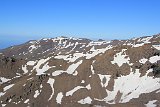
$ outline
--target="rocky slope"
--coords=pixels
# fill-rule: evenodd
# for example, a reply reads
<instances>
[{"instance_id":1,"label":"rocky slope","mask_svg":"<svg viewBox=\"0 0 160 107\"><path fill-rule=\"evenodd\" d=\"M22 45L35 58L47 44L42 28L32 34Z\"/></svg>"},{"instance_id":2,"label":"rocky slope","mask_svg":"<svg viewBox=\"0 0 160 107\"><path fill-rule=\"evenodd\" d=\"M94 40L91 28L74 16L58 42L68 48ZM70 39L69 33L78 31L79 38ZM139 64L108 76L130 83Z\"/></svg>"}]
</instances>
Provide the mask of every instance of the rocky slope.
<instances>
[{"instance_id":1,"label":"rocky slope","mask_svg":"<svg viewBox=\"0 0 160 107\"><path fill-rule=\"evenodd\" d=\"M146 37L136 38L128 40L99 41L94 41L87 39L82 39L62 37L29 41L20 45L1 50L0 55L0 107L160 107L160 34Z\"/></svg>"}]
</instances>

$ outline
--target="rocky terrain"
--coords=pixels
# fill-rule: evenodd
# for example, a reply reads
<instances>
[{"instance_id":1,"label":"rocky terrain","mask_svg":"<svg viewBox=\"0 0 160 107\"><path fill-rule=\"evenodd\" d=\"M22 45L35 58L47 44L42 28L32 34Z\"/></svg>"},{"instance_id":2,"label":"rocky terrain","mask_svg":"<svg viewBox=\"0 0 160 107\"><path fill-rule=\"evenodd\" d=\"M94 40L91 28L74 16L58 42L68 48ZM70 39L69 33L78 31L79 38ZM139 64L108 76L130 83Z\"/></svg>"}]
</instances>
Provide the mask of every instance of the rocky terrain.
<instances>
[{"instance_id":1,"label":"rocky terrain","mask_svg":"<svg viewBox=\"0 0 160 107\"><path fill-rule=\"evenodd\" d=\"M60 37L37 40L33 40L20 45L7 48L0 51L0 107L160 107L160 34L144 37L129 39L131 40L94 41L82 38L74 38Z\"/></svg>"}]
</instances>

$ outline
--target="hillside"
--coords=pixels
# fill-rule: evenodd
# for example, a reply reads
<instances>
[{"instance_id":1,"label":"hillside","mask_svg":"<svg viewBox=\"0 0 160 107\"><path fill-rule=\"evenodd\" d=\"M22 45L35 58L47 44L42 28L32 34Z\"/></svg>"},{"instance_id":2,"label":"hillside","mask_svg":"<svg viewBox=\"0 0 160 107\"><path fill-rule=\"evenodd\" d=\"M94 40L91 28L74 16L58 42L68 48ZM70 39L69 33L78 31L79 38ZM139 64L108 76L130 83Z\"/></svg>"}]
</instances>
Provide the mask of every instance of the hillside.
<instances>
[{"instance_id":1,"label":"hillside","mask_svg":"<svg viewBox=\"0 0 160 107\"><path fill-rule=\"evenodd\" d=\"M76 38L60 37L37 40L33 40L20 45L7 48L0 51L0 107L160 107L160 34L143 37L128 40L94 41L83 38Z\"/></svg>"}]
</instances>

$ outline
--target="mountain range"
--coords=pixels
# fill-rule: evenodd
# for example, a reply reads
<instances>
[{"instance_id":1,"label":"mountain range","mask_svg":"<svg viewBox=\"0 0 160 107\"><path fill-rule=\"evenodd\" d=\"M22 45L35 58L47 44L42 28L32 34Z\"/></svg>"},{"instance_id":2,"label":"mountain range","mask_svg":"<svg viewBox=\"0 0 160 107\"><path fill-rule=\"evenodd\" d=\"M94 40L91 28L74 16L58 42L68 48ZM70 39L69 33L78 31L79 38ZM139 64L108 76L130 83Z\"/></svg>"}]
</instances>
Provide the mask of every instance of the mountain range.
<instances>
[{"instance_id":1,"label":"mountain range","mask_svg":"<svg viewBox=\"0 0 160 107\"><path fill-rule=\"evenodd\" d=\"M81 38L65 37L47 38L39 40L32 40L20 45L9 47L0 51L0 107L160 107L160 34L136 38L125 40L114 40L108 41L102 40L94 41L89 39Z\"/></svg>"}]
</instances>

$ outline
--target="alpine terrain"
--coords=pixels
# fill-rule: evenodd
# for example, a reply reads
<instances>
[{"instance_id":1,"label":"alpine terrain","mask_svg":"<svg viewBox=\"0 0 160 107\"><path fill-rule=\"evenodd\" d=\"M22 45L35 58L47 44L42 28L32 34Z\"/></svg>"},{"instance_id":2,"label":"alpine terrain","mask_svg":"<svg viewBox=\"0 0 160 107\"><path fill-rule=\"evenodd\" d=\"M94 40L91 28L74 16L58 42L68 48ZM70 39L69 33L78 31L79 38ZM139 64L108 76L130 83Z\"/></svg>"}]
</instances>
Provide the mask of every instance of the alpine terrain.
<instances>
[{"instance_id":1,"label":"alpine terrain","mask_svg":"<svg viewBox=\"0 0 160 107\"><path fill-rule=\"evenodd\" d=\"M160 107L160 34L136 38L128 40L121 40L103 41L105 40L94 41L82 38L75 38L61 37L36 40L32 40L23 44L0 50L0 107Z\"/></svg>"}]
</instances>

